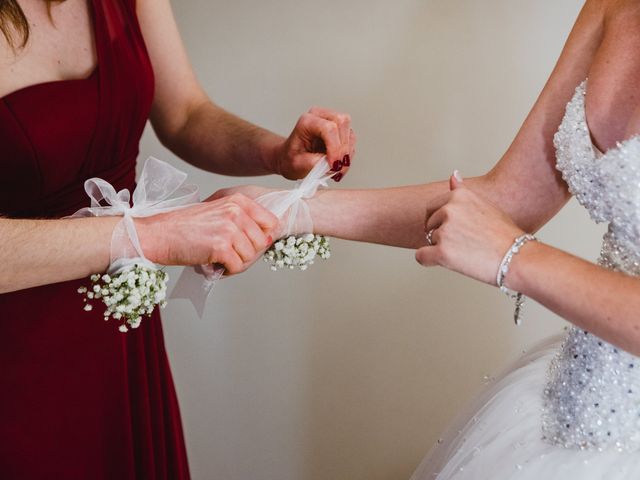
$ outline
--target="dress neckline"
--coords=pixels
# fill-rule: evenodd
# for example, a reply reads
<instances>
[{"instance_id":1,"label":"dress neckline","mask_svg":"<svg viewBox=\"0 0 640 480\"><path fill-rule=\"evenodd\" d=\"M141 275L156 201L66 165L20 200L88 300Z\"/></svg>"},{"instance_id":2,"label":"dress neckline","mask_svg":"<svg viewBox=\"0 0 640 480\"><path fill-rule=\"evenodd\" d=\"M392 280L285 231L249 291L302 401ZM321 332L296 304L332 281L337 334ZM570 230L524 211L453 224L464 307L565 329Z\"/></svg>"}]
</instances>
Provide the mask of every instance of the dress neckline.
<instances>
[{"instance_id":1,"label":"dress neckline","mask_svg":"<svg viewBox=\"0 0 640 480\"><path fill-rule=\"evenodd\" d=\"M46 88L66 84L71 84L92 81L97 75L99 66L97 64L93 69L89 76L81 78L76 78L56 80L47 81L33 84L22 87L7 94L0 98L0 101L4 101L8 100L14 96L18 96L34 89Z\"/></svg>"},{"instance_id":2,"label":"dress neckline","mask_svg":"<svg viewBox=\"0 0 640 480\"><path fill-rule=\"evenodd\" d=\"M87 0L87 4L92 28L93 45L95 49L96 57L96 63L89 75L84 77L45 81L24 86L19 88L0 97L0 103L8 100L15 95L17 96L29 91L36 89L45 88L67 84L71 84L92 81L97 75L100 64L100 50L98 47L98 40L96 12L94 0Z\"/></svg>"}]
</instances>

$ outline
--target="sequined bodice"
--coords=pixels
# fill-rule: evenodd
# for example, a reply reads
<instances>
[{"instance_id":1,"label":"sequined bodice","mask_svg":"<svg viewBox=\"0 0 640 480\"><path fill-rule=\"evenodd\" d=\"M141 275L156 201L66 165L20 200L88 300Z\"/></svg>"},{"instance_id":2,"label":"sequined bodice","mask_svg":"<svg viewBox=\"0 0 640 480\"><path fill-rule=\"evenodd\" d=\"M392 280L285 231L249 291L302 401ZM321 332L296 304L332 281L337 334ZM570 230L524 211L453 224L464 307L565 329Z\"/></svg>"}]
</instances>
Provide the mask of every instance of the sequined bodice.
<instances>
[{"instance_id":1,"label":"sequined bodice","mask_svg":"<svg viewBox=\"0 0 640 480\"><path fill-rule=\"evenodd\" d=\"M640 451L640 359L617 348L582 330L572 328L551 367L549 380L544 393L543 434L548 441L568 448ZM599 155L594 147L585 116L585 96L587 85L586 80L577 88L574 96L567 106L564 118L554 139L557 155L557 168L580 204L586 208L594 222L608 222L608 230L604 237L599 264L607 268L633 275L640 275L640 137L636 136Z\"/></svg>"}]
</instances>

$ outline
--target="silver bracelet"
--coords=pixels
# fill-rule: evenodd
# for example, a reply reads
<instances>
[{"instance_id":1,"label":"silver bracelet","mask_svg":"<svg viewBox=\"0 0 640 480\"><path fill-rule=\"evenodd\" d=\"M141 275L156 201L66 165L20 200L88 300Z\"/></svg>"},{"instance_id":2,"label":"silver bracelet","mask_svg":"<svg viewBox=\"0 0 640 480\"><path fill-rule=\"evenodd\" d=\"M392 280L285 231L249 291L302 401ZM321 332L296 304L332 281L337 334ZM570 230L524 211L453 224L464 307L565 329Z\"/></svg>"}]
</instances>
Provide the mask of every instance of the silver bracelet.
<instances>
[{"instance_id":1,"label":"silver bracelet","mask_svg":"<svg viewBox=\"0 0 640 480\"><path fill-rule=\"evenodd\" d=\"M496 279L496 283L500 290L515 301L514 321L516 325L521 325L521 314L525 300L524 294L508 289L504 284L506 276L509 270L510 265L513 258L527 242L537 240L536 237L530 234L526 234L517 238L504 256L499 267Z\"/></svg>"}]
</instances>

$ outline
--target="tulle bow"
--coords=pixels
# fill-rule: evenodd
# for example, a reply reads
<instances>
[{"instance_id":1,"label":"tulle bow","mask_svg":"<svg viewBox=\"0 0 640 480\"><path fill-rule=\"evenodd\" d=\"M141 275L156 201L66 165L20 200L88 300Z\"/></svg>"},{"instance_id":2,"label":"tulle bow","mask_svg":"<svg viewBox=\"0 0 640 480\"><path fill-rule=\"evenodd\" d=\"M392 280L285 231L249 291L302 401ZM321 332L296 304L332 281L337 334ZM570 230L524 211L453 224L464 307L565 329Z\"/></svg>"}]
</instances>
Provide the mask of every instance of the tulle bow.
<instances>
[{"instance_id":1,"label":"tulle bow","mask_svg":"<svg viewBox=\"0 0 640 480\"><path fill-rule=\"evenodd\" d=\"M91 178L84 183L85 190L91 201L91 206L79 210L69 218L85 217L114 216L122 215L123 219L114 230L111 245L111 263L109 271L113 272L133 258L148 262L141 247L133 219L137 217L145 217L176 209L199 202L198 186L185 183L187 174L159 159L150 156L145 163L139 180L132 196L127 188L117 192L110 183L100 178Z\"/></svg>"},{"instance_id":2,"label":"tulle bow","mask_svg":"<svg viewBox=\"0 0 640 480\"><path fill-rule=\"evenodd\" d=\"M288 216L283 231L279 232L280 236L286 236L296 233L313 233L313 223L306 200L313 197L321 186L326 187L331 175L327 161L323 157L302 181L298 182L295 188L288 190L272 192L259 197L255 201L263 206L281 220ZM216 283L224 273L224 267L212 265L202 265L191 268L185 268L172 293L170 298L185 298L190 300L200 317L202 317L207 300Z\"/></svg>"}]
</instances>

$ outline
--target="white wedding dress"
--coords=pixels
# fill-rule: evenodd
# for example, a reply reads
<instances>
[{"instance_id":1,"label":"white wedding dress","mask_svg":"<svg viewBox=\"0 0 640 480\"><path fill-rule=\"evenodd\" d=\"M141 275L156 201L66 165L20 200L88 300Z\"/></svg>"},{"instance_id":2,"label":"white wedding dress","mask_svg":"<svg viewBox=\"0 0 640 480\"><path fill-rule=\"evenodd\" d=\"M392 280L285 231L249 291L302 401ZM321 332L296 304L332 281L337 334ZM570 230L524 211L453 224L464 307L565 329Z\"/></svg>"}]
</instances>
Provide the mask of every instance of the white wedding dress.
<instances>
[{"instance_id":1,"label":"white wedding dress","mask_svg":"<svg viewBox=\"0 0 640 480\"><path fill-rule=\"evenodd\" d=\"M640 358L625 352L580 329L571 328L564 339L553 340L535 350L490 387L435 446L413 475L412 480L621 480L640 479ZM632 138L601 154L593 145L585 116L586 80L576 90L554 139L557 153L557 166L572 192L596 222L608 222L609 228L604 237L599 265L631 275L640 275L640 135Z\"/></svg>"}]
</instances>

